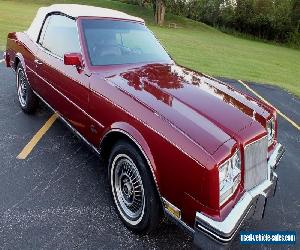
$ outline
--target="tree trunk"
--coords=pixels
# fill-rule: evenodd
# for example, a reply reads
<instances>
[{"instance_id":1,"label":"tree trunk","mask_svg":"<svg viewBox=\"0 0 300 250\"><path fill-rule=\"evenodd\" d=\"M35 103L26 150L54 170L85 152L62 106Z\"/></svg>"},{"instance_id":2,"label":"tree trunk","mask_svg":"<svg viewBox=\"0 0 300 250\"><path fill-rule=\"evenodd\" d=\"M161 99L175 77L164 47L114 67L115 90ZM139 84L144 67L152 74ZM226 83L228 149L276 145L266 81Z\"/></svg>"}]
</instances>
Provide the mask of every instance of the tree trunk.
<instances>
[{"instance_id":1,"label":"tree trunk","mask_svg":"<svg viewBox=\"0 0 300 250\"><path fill-rule=\"evenodd\" d=\"M163 0L156 0L155 3L155 23L161 26L162 26L164 22L165 12L166 8L164 3Z\"/></svg>"}]
</instances>

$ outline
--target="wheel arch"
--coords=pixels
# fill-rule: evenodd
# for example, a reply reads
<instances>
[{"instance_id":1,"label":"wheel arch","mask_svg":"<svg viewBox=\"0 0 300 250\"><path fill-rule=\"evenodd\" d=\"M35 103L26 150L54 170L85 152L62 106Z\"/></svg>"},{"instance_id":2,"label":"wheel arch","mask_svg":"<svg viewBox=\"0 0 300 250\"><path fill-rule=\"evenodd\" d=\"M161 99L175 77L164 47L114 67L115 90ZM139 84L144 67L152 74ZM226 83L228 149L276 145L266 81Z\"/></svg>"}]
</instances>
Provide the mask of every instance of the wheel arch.
<instances>
[{"instance_id":1,"label":"wheel arch","mask_svg":"<svg viewBox=\"0 0 300 250\"><path fill-rule=\"evenodd\" d=\"M110 153L113 146L118 140L123 139L130 141L138 150L142 154L146 161L150 170L158 195L162 198L159 187L159 173L155 164L154 159L148 144L140 132L135 128L131 125L125 122L118 122L113 124L110 128L104 135L100 143L100 154L106 161L108 158Z\"/></svg>"},{"instance_id":2,"label":"wheel arch","mask_svg":"<svg viewBox=\"0 0 300 250\"><path fill-rule=\"evenodd\" d=\"M16 53L14 61L14 70L16 71L18 65L20 62L24 70L26 70L25 66L25 62L24 58L22 54L18 52L19 53Z\"/></svg>"}]
</instances>

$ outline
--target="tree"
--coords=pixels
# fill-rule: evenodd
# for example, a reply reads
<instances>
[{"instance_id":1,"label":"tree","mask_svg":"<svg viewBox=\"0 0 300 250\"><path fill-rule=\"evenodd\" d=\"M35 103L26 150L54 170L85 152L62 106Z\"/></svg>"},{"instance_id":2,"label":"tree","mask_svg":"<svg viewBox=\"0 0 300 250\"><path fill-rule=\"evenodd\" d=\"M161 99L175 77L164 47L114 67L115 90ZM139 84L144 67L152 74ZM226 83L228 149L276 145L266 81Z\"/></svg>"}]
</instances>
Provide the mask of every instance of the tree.
<instances>
[{"instance_id":1,"label":"tree","mask_svg":"<svg viewBox=\"0 0 300 250\"><path fill-rule=\"evenodd\" d=\"M294 0L292 8L291 17L294 28L295 26L295 31L296 31L300 32L300 0Z\"/></svg>"},{"instance_id":2,"label":"tree","mask_svg":"<svg viewBox=\"0 0 300 250\"><path fill-rule=\"evenodd\" d=\"M126 0L129 1L137 1L141 3L152 3L153 9L153 14L155 18L155 23L159 25L163 25L165 17L166 10L170 13L187 17L217 27L221 27L229 31L233 29L239 32L249 34L263 39L274 40L278 42L286 43L300 47L300 0Z\"/></svg>"},{"instance_id":3,"label":"tree","mask_svg":"<svg viewBox=\"0 0 300 250\"><path fill-rule=\"evenodd\" d=\"M274 36L273 39L276 41L283 42L287 42L288 38L289 40L289 34L294 31L293 30L291 19L291 11L292 7L291 4L291 0L275 0L274 3L274 11L272 25L273 32Z\"/></svg>"},{"instance_id":4,"label":"tree","mask_svg":"<svg viewBox=\"0 0 300 250\"><path fill-rule=\"evenodd\" d=\"M219 24L220 26L229 27L233 25L235 13L236 6L236 2L231 0L223 0L223 2L220 6L220 13Z\"/></svg>"},{"instance_id":5,"label":"tree","mask_svg":"<svg viewBox=\"0 0 300 250\"><path fill-rule=\"evenodd\" d=\"M254 16L253 16L251 21L251 25L253 28L253 34L261 38L266 39L274 39L274 33L272 29L272 24L274 13L274 5L272 0L256 0L254 3L253 7L254 11Z\"/></svg>"},{"instance_id":6,"label":"tree","mask_svg":"<svg viewBox=\"0 0 300 250\"><path fill-rule=\"evenodd\" d=\"M204 10L205 10L203 14L204 14L204 21L214 26L217 24L220 14L220 9L221 3L224 1L220 0L207 0L202 2L204 2Z\"/></svg>"},{"instance_id":7,"label":"tree","mask_svg":"<svg viewBox=\"0 0 300 250\"><path fill-rule=\"evenodd\" d=\"M166 6L164 0L153 0L153 6L155 21L155 23L161 26L162 24L163 26L165 16L166 8Z\"/></svg>"},{"instance_id":8,"label":"tree","mask_svg":"<svg viewBox=\"0 0 300 250\"><path fill-rule=\"evenodd\" d=\"M240 32L248 33L252 33L252 29L251 22L254 15L254 0L238 0L236 1L236 5L235 22L235 28Z\"/></svg>"}]
</instances>

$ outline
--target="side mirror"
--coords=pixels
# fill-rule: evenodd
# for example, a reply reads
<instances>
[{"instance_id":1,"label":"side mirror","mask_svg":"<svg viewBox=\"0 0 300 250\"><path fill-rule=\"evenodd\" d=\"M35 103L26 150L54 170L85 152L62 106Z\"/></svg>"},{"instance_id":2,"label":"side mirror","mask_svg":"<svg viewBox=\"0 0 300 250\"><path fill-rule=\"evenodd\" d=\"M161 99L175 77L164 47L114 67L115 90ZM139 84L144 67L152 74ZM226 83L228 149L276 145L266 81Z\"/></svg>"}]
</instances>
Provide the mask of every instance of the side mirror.
<instances>
[{"instance_id":1,"label":"side mirror","mask_svg":"<svg viewBox=\"0 0 300 250\"><path fill-rule=\"evenodd\" d=\"M75 66L79 69L82 69L83 68L82 55L79 53L68 53L64 55L64 64L66 65L70 65Z\"/></svg>"}]
</instances>

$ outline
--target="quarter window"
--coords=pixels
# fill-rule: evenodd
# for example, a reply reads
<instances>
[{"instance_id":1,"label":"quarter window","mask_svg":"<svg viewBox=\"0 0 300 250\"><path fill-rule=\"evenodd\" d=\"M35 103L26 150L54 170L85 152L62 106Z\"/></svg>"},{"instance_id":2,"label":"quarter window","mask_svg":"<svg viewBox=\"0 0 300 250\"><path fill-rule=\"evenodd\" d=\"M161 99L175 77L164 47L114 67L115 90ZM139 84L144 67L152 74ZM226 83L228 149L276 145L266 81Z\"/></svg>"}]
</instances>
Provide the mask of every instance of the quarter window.
<instances>
[{"instance_id":1,"label":"quarter window","mask_svg":"<svg viewBox=\"0 0 300 250\"><path fill-rule=\"evenodd\" d=\"M76 21L65 16L59 15L50 15L47 19L43 26L43 29L39 41L40 45L47 50L60 57L67 53L80 53L80 48L76 23Z\"/></svg>"}]
</instances>

